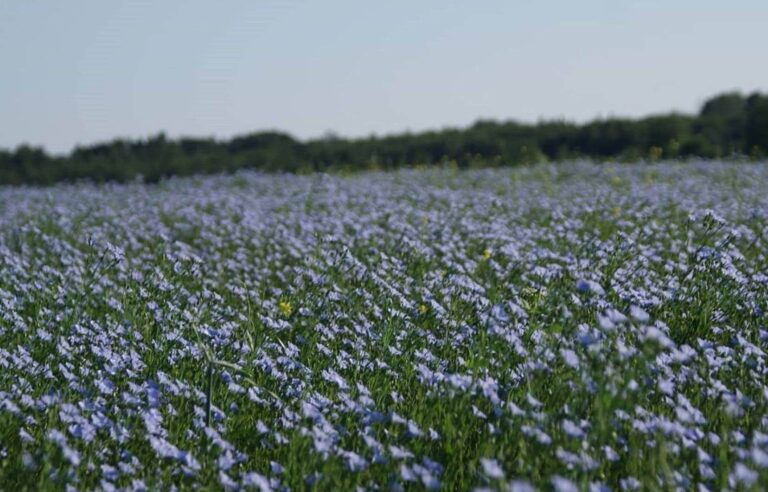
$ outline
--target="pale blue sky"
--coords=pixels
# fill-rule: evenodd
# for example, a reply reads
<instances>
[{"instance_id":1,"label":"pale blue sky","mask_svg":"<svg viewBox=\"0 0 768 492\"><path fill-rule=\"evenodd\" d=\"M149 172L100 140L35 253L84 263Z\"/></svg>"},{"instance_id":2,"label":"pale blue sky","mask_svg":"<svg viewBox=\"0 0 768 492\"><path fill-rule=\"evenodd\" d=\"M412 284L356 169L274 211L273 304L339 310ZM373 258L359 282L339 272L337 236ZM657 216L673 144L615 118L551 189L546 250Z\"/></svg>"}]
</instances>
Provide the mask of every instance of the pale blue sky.
<instances>
[{"instance_id":1,"label":"pale blue sky","mask_svg":"<svg viewBox=\"0 0 768 492\"><path fill-rule=\"evenodd\" d=\"M349 137L469 124L479 118L532 120L558 118L582 121L599 116L635 116L670 110L695 111L706 97L724 90L768 90L768 1L483 1L414 0L368 1L257 0L237 1L0 0L0 147L9 148L25 141L61 153L75 146L120 137L144 137L162 130L170 136L184 135L225 137L263 129L280 129L302 138L322 135L327 129Z\"/></svg>"}]
</instances>

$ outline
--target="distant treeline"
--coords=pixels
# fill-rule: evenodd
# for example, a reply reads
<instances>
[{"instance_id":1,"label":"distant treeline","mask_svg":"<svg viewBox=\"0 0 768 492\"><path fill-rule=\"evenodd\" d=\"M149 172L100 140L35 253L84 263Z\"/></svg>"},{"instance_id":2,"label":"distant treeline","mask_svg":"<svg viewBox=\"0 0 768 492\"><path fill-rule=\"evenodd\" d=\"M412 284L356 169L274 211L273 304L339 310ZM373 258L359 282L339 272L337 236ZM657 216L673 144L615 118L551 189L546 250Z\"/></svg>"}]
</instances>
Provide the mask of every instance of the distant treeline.
<instances>
[{"instance_id":1,"label":"distant treeline","mask_svg":"<svg viewBox=\"0 0 768 492\"><path fill-rule=\"evenodd\" d=\"M143 140L118 140L77 148L65 156L51 156L41 148L23 145L12 151L0 150L0 184L51 184L56 182L88 179L94 181L130 181L140 177L146 181L156 181L166 176L231 171L247 168L269 171L299 172L366 169L389 169L407 165L436 164L451 162L461 167L510 165L580 158L628 160L700 157L707 158L740 157L763 158L768 152L768 96L757 92L746 97L739 93L725 93L707 100L697 115L672 113L637 119L610 118L579 124L562 121L546 121L535 124L482 120L465 129L451 129L356 139L328 137L302 142L280 132L259 132L223 141L207 138L168 139L162 134Z\"/></svg>"}]
</instances>

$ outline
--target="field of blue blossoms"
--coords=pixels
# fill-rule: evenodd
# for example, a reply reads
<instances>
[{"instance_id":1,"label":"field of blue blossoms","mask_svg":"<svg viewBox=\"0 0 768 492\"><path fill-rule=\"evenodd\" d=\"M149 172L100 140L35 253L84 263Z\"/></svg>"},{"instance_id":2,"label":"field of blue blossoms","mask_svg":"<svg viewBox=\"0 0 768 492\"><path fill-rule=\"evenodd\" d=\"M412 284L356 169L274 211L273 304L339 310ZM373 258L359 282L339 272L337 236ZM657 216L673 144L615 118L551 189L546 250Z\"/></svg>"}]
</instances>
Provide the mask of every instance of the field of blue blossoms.
<instances>
[{"instance_id":1,"label":"field of blue blossoms","mask_svg":"<svg viewBox=\"0 0 768 492\"><path fill-rule=\"evenodd\" d=\"M439 169L333 176L284 176L253 173L169 180L156 185L61 185L51 188L0 188L0 488L4 490L423 490L766 490L768 478L768 165L747 163L575 164L463 172Z\"/></svg>"}]
</instances>

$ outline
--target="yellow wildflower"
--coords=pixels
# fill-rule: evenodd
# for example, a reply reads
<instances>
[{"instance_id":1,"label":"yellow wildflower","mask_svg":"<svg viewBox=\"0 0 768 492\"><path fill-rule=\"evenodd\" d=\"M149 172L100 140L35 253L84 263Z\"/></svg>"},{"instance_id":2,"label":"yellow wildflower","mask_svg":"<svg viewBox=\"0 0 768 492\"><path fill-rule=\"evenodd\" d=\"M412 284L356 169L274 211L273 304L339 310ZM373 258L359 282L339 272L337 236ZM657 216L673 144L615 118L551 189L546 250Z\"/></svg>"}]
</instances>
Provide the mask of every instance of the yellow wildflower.
<instances>
[{"instance_id":1,"label":"yellow wildflower","mask_svg":"<svg viewBox=\"0 0 768 492\"><path fill-rule=\"evenodd\" d=\"M419 311L422 315L427 313L428 309L428 308L425 304L421 304L419 307Z\"/></svg>"},{"instance_id":2,"label":"yellow wildflower","mask_svg":"<svg viewBox=\"0 0 768 492\"><path fill-rule=\"evenodd\" d=\"M287 317L291 315L293 311L293 307L291 303L288 301L281 301L279 304L279 308L282 314Z\"/></svg>"},{"instance_id":3,"label":"yellow wildflower","mask_svg":"<svg viewBox=\"0 0 768 492\"><path fill-rule=\"evenodd\" d=\"M488 248L486 248L483 253L483 256L484 260L488 260L490 259L492 254L492 250Z\"/></svg>"}]
</instances>

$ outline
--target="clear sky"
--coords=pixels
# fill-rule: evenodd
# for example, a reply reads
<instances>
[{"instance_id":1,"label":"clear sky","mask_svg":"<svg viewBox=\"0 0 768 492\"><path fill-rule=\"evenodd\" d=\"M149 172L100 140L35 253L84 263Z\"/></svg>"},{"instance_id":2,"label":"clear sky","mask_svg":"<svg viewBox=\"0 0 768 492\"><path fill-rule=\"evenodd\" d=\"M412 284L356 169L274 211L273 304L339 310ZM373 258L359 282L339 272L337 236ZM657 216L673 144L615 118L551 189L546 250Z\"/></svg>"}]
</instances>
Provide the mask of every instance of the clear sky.
<instances>
[{"instance_id":1,"label":"clear sky","mask_svg":"<svg viewBox=\"0 0 768 492\"><path fill-rule=\"evenodd\" d=\"M671 110L693 112L709 96L724 90L768 90L768 3L764 0L573 1L323 0L117 1L0 0L0 147L8 148L26 142L57 152L69 151L73 146L122 137L144 137L155 134L228 137L257 130L280 129L305 139L331 130L345 137L472 124L478 118L535 120L561 118L582 121L601 116L636 116Z\"/></svg>"}]
</instances>

